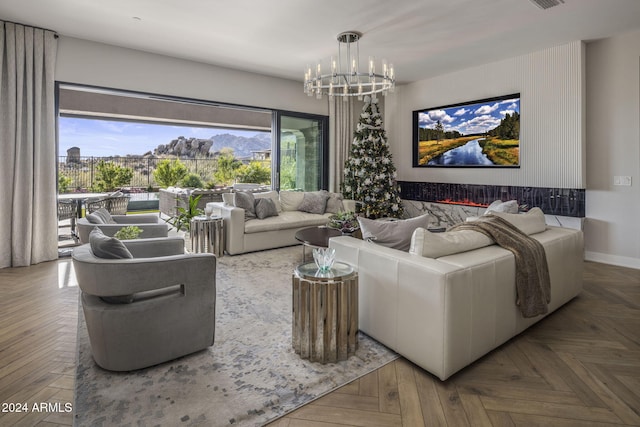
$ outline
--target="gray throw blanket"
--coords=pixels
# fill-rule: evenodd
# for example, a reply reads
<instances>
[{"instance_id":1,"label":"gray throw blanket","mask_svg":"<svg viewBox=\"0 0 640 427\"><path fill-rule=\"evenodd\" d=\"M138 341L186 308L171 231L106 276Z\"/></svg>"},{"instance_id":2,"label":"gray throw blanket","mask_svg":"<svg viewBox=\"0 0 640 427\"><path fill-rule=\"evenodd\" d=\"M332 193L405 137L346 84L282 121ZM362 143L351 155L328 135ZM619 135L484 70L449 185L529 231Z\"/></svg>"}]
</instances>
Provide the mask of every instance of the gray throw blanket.
<instances>
[{"instance_id":1,"label":"gray throw blanket","mask_svg":"<svg viewBox=\"0 0 640 427\"><path fill-rule=\"evenodd\" d=\"M500 246L512 252L515 258L516 272L516 286L517 298L516 303L525 319L549 312L547 305L550 301L550 280L545 252L544 248L541 243L527 235L503 218L489 214L481 217L477 220L454 225L448 230L456 230L467 229L481 232L491 238Z\"/></svg>"}]
</instances>

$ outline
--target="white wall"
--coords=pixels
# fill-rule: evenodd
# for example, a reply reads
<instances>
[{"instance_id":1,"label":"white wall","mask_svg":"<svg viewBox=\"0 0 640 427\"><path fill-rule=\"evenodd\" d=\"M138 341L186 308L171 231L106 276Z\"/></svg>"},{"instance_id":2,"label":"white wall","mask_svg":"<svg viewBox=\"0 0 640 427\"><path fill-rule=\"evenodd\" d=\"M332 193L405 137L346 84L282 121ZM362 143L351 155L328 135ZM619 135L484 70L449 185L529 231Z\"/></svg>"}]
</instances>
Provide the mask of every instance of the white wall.
<instances>
[{"instance_id":1,"label":"white wall","mask_svg":"<svg viewBox=\"0 0 640 427\"><path fill-rule=\"evenodd\" d=\"M576 188L587 188L587 217L585 228L587 259L640 268L640 105L640 32L588 44L586 50L580 41L532 54L480 66L400 87L385 99L385 125L400 180L415 181ZM55 78L62 81L269 108L273 108L328 115L328 102L307 97L302 91L301 83L223 68L66 37L60 37ZM521 168L504 170L412 169L412 110L490 97L515 92L521 92L522 134ZM613 175L632 175L633 187L613 187Z\"/></svg>"},{"instance_id":2,"label":"white wall","mask_svg":"<svg viewBox=\"0 0 640 427\"><path fill-rule=\"evenodd\" d=\"M56 80L66 82L121 89L242 105L328 115L328 104L326 100L318 100L304 94L301 82L282 79L194 62L62 36L59 40L56 70Z\"/></svg>"},{"instance_id":3,"label":"white wall","mask_svg":"<svg viewBox=\"0 0 640 427\"><path fill-rule=\"evenodd\" d=\"M584 112L583 108L584 86L584 46L580 41L522 56L463 70L399 87L395 94L388 95L385 101L385 125L398 173L398 179L404 181L506 185L565 188L585 188ZM412 168L412 111L503 95L521 93L521 130L520 155L521 167L517 169L444 168Z\"/></svg>"},{"instance_id":4,"label":"white wall","mask_svg":"<svg viewBox=\"0 0 640 427\"><path fill-rule=\"evenodd\" d=\"M585 238L587 259L636 268L640 268L640 65L640 30L619 36L588 44L586 66L587 98L586 126L587 138L587 180ZM613 186L613 176L632 176L632 187Z\"/></svg>"}]
</instances>

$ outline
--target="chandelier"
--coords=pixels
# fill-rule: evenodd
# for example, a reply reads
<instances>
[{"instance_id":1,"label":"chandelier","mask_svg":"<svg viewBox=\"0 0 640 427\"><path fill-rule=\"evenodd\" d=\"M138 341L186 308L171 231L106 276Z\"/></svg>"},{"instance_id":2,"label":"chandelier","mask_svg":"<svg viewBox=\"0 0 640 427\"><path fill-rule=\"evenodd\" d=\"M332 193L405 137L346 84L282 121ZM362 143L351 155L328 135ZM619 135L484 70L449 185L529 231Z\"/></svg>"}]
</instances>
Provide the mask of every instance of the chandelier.
<instances>
[{"instance_id":1,"label":"chandelier","mask_svg":"<svg viewBox=\"0 0 640 427\"><path fill-rule=\"evenodd\" d=\"M358 42L363 34L353 31L342 32L337 36L338 44L338 56L331 58L328 71L323 74L322 64L318 62L314 70L308 65L304 78L304 92L310 96L314 95L320 100L323 95L334 96L341 96L345 102L351 96L357 96L360 101L364 95L374 95L381 92L384 96L389 92L393 92L395 85L395 77L393 65L383 59L380 72L376 72L375 57L369 57L366 73L360 69L359 56L359 46Z\"/></svg>"}]
</instances>

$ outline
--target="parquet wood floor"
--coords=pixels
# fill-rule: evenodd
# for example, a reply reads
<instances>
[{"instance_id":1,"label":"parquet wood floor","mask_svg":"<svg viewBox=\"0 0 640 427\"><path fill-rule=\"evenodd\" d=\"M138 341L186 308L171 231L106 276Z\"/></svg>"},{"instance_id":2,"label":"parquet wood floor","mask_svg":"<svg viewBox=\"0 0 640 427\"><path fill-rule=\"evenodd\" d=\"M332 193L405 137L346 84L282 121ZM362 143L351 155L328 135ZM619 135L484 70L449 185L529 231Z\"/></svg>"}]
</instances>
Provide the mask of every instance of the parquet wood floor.
<instances>
[{"instance_id":1,"label":"parquet wood floor","mask_svg":"<svg viewBox=\"0 0 640 427\"><path fill-rule=\"evenodd\" d=\"M640 426L640 271L595 263L586 263L585 288L579 298L443 383L405 359L399 359L271 423L270 427L397 426ZM72 412L66 412L65 404L72 403L78 293L69 258L29 267L0 270L0 405L0 426L52 426L73 424ZM27 403L28 412L6 411L11 403ZM33 404L49 403L47 410L33 411Z\"/></svg>"}]
</instances>

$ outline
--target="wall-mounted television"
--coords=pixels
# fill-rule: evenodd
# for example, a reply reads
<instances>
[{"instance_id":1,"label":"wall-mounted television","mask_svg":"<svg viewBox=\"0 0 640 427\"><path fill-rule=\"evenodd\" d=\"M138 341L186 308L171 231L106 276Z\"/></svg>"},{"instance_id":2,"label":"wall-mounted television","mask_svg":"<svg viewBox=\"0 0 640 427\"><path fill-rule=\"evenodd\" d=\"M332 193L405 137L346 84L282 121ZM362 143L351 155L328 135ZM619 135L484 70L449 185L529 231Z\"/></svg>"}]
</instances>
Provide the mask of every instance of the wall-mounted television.
<instances>
[{"instance_id":1,"label":"wall-mounted television","mask_svg":"<svg viewBox=\"0 0 640 427\"><path fill-rule=\"evenodd\" d=\"M516 168L520 166L520 94L512 94L491 98L413 111L413 167L489 167Z\"/></svg>"}]
</instances>

